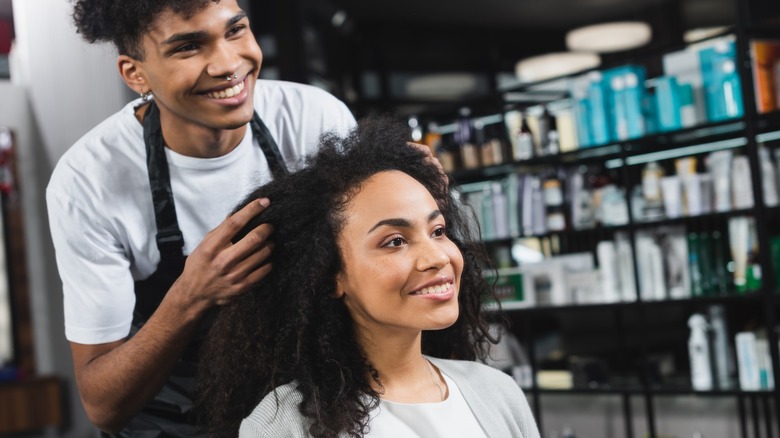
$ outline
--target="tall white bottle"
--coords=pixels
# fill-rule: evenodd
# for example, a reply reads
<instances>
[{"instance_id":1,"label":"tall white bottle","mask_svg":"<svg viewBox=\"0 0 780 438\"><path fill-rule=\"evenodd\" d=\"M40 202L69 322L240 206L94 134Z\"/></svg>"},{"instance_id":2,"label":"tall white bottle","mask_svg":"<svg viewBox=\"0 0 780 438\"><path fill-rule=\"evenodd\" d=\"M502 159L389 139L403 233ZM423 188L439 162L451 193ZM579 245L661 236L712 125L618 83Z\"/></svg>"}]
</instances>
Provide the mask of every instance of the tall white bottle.
<instances>
[{"instance_id":1,"label":"tall white bottle","mask_svg":"<svg viewBox=\"0 0 780 438\"><path fill-rule=\"evenodd\" d=\"M713 349L715 365L715 373L718 388L722 390L731 388L731 381L730 377L733 371L733 365L731 351L729 344L728 331L725 316L725 311L722 305L713 305L708 308L709 316L709 321L712 328L713 336Z\"/></svg>"},{"instance_id":2,"label":"tall white bottle","mask_svg":"<svg viewBox=\"0 0 780 438\"><path fill-rule=\"evenodd\" d=\"M713 382L712 369L710 363L709 345L707 335L707 322L703 315L699 314L692 314L688 321L690 332L689 343L688 341L692 385L693 389L699 391L704 391L711 390L713 386Z\"/></svg>"}]
</instances>

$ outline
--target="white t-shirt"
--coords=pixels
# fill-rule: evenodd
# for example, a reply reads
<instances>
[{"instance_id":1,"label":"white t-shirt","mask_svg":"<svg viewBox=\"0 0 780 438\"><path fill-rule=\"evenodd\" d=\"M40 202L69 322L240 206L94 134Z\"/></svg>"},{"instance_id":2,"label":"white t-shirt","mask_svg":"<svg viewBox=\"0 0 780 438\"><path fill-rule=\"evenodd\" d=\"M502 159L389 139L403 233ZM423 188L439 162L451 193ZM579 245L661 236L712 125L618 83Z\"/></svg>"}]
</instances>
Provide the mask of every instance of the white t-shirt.
<instances>
[{"instance_id":1,"label":"white t-shirt","mask_svg":"<svg viewBox=\"0 0 780 438\"><path fill-rule=\"evenodd\" d=\"M156 228L148 176L142 126L135 117L134 110L141 102L136 100L92 129L64 154L55 167L46 192L50 226L64 294L65 332L68 340L85 344L105 343L125 338L129 333L135 301L134 282L149 277L156 269L160 258L155 239ZM272 178L263 152L252 138L251 129L246 129L246 136L236 148L224 156L206 159L183 156L166 148L177 217L184 239L184 253L189 254L201 241L207 232L218 226L251 190ZM316 149L321 133L334 130L342 135L355 125L354 118L345 105L330 94L311 86L287 82L259 80L257 84L254 99L255 109L275 140L290 171L300 164L300 158Z\"/></svg>"},{"instance_id":2,"label":"white t-shirt","mask_svg":"<svg viewBox=\"0 0 780 438\"><path fill-rule=\"evenodd\" d=\"M449 391L449 396L444 401L437 403L423 403L415 404L399 403L381 399L377 412L369 424L370 430L366 437L371 438L450 438L457 437L480 438L487 438L455 382L442 372Z\"/></svg>"}]
</instances>

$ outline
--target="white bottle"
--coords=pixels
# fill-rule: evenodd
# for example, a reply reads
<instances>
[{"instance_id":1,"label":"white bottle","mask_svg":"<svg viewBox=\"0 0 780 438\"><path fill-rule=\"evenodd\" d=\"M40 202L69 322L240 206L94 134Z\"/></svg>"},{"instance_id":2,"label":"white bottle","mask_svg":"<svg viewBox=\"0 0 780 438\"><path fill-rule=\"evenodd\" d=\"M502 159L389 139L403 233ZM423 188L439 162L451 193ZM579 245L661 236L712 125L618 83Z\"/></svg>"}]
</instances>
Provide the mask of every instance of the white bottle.
<instances>
[{"instance_id":1,"label":"white bottle","mask_svg":"<svg viewBox=\"0 0 780 438\"><path fill-rule=\"evenodd\" d=\"M722 390L731 389L731 381L730 376L733 370L733 363L731 359L731 351L728 336L728 330L725 315L725 311L723 305L713 305L708 308L710 324L713 332L713 346L715 365L715 373L717 377L718 388Z\"/></svg>"},{"instance_id":2,"label":"white bottle","mask_svg":"<svg viewBox=\"0 0 780 438\"><path fill-rule=\"evenodd\" d=\"M688 321L688 324L691 330L688 344L689 352L691 374L692 386L694 390L701 391L711 390L713 386L713 379L710 361L709 348L707 334L707 322L703 315L699 314L692 314Z\"/></svg>"}]
</instances>

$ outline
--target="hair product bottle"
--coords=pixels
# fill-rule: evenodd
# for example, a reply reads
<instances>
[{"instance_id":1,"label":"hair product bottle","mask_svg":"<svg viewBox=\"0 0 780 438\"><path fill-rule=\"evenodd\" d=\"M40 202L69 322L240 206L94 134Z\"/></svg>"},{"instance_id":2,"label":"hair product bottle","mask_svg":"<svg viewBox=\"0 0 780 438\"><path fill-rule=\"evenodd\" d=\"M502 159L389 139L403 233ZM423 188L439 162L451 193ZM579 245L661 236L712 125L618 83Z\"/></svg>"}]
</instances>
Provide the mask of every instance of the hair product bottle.
<instances>
[{"instance_id":1,"label":"hair product bottle","mask_svg":"<svg viewBox=\"0 0 780 438\"><path fill-rule=\"evenodd\" d=\"M707 333L708 325L706 320L702 314L694 314L689 317L688 323L690 330L690 335L688 343L692 386L694 390L701 391L711 390L713 385L712 371L710 361L709 347Z\"/></svg>"}]
</instances>

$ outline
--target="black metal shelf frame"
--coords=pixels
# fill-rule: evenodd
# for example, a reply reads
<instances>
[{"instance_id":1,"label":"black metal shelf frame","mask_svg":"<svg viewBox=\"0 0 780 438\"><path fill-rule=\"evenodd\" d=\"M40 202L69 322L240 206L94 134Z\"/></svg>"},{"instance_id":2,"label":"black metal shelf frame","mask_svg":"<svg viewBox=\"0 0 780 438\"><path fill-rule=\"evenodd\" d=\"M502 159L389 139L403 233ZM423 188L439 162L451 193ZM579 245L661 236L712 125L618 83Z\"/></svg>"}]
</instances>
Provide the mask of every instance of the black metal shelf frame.
<instances>
[{"instance_id":1,"label":"black metal shelf frame","mask_svg":"<svg viewBox=\"0 0 780 438\"><path fill-rule=\"evenodd\" d=\"M780 291L773 287L775 283L771 257L768 247L770 232L767 215L780 213L780 207L766 207L764 203L757 147L759 143L780 142L780 110L767 114L756 114L749 47L750 38L767 36L766 27L758 33L751 33L745 21L748 14L748 2L736 1L739 24L728 33L735 33L745 112L743 117L715 123L710 123L671 132L656 133L635 139L478 169L456 171L450 177L455 184L498 178L513 173L553 166L569 166L590 163L602 163L608 168L620 169L652 161L703 154L722 149L738 149L750 160L755 204L753 208L711 213L697 216L644 222L636 221L629 212L629 225L546 233L535 236L521 236L517 238L562 236L576 237L619 231L628 231L636 264L635 232L641 229L680 224L710 223L741 215L756 217L758 239L762 244L760 262L764 276L762 290L743 295L733 291L726 295L695 297L677 300L643 301L641 297L631 302L529 307L521 303L503 302L500 307L507 313L521 316L523 339L531 358L536 357L533 344L534 334L533 320L537 317L556 316L572 312L612 311L619 328L624 324L623 314L630 309L641 327L651 313L673 306L693 306L742 303L756 307L767 327L776 389L765 391L719 390L711 391L695 391L687 387L660 387L645 383L629 387L577 388L564 390L540 388L536 379L537 366L532 358L533 386L526 391L533 395L533 408L542 428L541 397L555 395L613 395L621 397L627 437L634 438L631 399L640 396L644 401L649 437L657 437L654 401L659 397L691 396L700 397L735 397L738 402L741 436L748 438L748 428L752 424L752 436L773 438L780 427L780 353L778 349L778 336L772 328L777 324L780 310ZM647 332L640 334L640 356L645 364L649 355ZM484 242L488 245L510 245L515 238ZM626 170L621 170L623 187L631 187L632 183ZM648 375L640 376L640 382L649 382ZM618 334L618 343L625 347L622 335ZM631 197L626 197L631 212ZM764 413L763 418L758 413L762 408ZM487 309L497 310L495 305ZM513 89L501 93L517 91Z\"/></svg>"}]
</instances>

